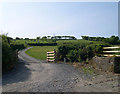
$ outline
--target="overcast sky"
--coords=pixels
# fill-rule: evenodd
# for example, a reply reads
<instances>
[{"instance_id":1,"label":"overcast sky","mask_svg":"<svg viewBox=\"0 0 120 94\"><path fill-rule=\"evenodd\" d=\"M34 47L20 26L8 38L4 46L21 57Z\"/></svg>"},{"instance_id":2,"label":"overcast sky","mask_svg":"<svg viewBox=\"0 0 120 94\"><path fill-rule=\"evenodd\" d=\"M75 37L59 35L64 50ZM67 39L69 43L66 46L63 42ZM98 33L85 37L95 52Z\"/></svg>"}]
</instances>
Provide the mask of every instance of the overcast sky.
<instances>
[{"instance_id":1,"label":"overcast sky","mask_svg":"<svg viewBox=\"0 0 120 94\"><path fill-rule=\"evenodd\" d=\"M78 38L81 38L82 35L94 36L98 36L109 37L112 35L118 35L118 3L116 2L83 2L61 2L63 3L56 2L58 3L53 2L45 3L47 2L41 3L43 2L21 2L17 3L4 3L2 4L0 9L1 9L2 18L0 20L1 25L0 26L0 31L1 29L3 33L9 33L8 35L14 38L17 37L23 37L23 38L27 37L31 38L35 38L38 36L45 36L49 35L53 36L54 34L57 35L72 35Z\"/></svg>"}]
</instances>

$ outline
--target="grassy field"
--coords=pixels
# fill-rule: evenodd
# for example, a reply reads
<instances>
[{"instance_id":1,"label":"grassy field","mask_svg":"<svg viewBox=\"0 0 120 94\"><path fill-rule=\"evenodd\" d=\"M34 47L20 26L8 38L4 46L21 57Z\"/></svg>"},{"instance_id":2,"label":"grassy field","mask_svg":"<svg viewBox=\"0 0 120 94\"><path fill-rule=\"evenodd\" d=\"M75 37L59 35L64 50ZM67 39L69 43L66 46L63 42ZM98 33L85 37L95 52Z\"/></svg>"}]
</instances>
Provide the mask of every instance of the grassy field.
<instances>
[{"instance_id":1,"label":"grassy field","mask_svg":"<svg viewBox=\"0 0 120 94\"><path fill-rule=\"evenodd\" d=\"M34 47L26 51L25 53L28 54L28 55L38 59L45 60L46 60L46 53L47 51L51 51L55 49L56 50L57 50L57 46L34 46Z\"/></svg>"},{"instance_id":2,"label":"grassy field","mask_svg":"<svg viewBox=\"0 0 120 94\"><path fill-rule=\"evenodd\" d=\"M36 40L11 40L11 43L23 44L30 43L53 43L53 41L51 40L38 40L34 39Z\"/></svg>"}]
</instances>

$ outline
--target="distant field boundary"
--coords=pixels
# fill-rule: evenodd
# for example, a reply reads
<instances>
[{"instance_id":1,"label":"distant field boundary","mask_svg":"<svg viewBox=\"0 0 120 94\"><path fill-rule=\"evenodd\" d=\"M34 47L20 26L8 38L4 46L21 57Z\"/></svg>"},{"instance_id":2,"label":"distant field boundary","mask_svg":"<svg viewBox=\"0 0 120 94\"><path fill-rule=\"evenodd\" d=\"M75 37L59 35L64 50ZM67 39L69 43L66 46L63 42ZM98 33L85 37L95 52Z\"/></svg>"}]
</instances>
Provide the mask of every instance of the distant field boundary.
<instances>
[{"instance_id":1,"label":"distant field boundary","mask_svg":"<svg viewBox=\"0 0 120 94\"><path fill-rule=\"evenodd\" d=\"M27 45L34 46L56 46L58 44L56 43L27 43Z\"/></svg>"}]
</instances>

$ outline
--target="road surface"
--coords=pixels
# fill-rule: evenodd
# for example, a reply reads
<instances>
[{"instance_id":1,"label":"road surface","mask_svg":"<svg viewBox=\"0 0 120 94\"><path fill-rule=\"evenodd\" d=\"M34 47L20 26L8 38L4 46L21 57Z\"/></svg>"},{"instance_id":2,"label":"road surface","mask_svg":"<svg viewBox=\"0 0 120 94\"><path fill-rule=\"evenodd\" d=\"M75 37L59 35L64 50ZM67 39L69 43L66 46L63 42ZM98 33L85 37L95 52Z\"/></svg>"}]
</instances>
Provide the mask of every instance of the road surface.
<instances>
[{"instance_id":1,"label":"road surface","mask_svg":"<svg viewBox=\"0 0 120 94\"><path fill-rule=\"evenodd\" d=\"M19 52L19 58L17 67L13 70L3 75L2 84L3 87L2 88L3 92L113 92L118 91L118 84L117 77L119 76L114 76L112 79L113 79L112 81L110 77L107 82L106 78L103 76L102 75L97 78L98 80L102 78L103 78L106 80L103 82L101 82L94 79L93 82L90 78L89 80L89 76L79 72L77 69L70 65L66 64L47 63L45 62L47 61L42 61L31 57L24 53L28 49L26 49ZM96 81L98 82L95 82Z\"/></svg>"}]
</instances>

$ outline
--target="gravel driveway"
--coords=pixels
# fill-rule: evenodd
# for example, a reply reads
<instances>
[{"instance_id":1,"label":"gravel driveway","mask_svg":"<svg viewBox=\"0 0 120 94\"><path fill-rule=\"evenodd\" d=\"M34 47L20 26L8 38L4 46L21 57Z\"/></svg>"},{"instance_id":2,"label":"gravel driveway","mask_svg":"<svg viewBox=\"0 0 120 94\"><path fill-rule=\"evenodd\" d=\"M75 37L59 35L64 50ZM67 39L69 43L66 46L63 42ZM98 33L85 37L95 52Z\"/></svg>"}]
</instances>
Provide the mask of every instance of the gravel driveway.
<instances>
[{"instance_id":1,"label":"gravel driveway","mask_svg":"<svg viewBox=\"0 0 120 94\"><path fill-rule=\"evenodd\" d=\"M19 61L17 67L13 70L3 75L2 84L4 85L2 86L3 92L111 92L118 91L118 80L114 77L118 77L119 76L114 76L113 81L106 81L103 83L96 84L95 81L97 80L92 81L92 80L88 78L88 76L84 74L79 72L77 69L70 65L66 64L47 63L45 62L47 61L43 61L35 59L29 56L24 53L27 49L26 49L19 52ZM105 77L100 76L97 78L101 77L100 79ZM86 80L85 78L87 77L88 79ZM114 85L114 88L111 87ZM111 83L112 85L112 86L110 85ZM109 83L108 85L106 84Z\"/></svg>"}]
</instances>

